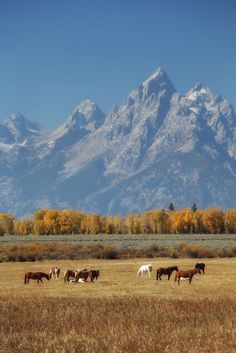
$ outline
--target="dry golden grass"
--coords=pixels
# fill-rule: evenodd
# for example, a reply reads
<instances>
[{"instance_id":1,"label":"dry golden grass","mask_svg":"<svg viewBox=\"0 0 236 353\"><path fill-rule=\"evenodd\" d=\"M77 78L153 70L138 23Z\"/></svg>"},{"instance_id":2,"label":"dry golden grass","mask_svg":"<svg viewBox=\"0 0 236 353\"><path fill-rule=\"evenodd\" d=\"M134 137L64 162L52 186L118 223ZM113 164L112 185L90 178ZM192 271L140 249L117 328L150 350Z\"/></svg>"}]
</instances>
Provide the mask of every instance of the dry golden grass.
<instances>
[{"instance_id":1,"label":"dry golden grass","mask_svg":"<svg viewBox=\"0 0 236 353\"><path fill-rule=\"evenodd\" d=\"M236 352L236 258L200 260L206 263L206 274L200 276L189 285L187 281L182 281L179 287L173 280L174 275L169 283L164 275L161 282L155 280L155 271L157 267L177 264L182 269L192 268L197 261L193 259L163 259L102 260L70 261L23 263L0 263L0 353L34 353L39 352L56 353L106 353L124 352L203 353L208 352L223 353ZM62 278L39 284L32 280L29 285L24 285L23 280L25 271L41 271L48 272L53 265L59 266L62 270L80 268L100 268L101 276L96 283L65 284ZM154 270L151 278L136 278L137 270L141 264L152 262Z\"/></svg>"},{"instance_id":2,"label":"dry golden grass","mask_svg":"<svg viewBox=\"0 0 236 353\"><path fill-rule=\"evenodd\" d=\"M44 297L73 297L77 298L86 297L119 297L128 295L137 296L143 295L148 296L154 296L160 298L171 299L214 298L227 296L232 298L236 298L236 258L231 258L221 259L217 258L211 259L201 259L201 262L206 262L206 274L197 276L190 287L186 281L181 282L180 287L173 282L174 274L169 282L164 275L161 282L155 280L155 270L159 267L166 267L170 265L177 265L182 269L193 268L195 264L200 259L178 259L160 258L158 259L142 259L120 260L101 260L61 261L54 262L50 261L40 262L6 263L0 263L0 297L4 296L29 297L35 296ZM101 275L97 283L84 283L65 285L62 278L64 270L68 269L85 268L100 268ZM61 279L48 281L44 278L44 285L31 281L29 285L23 285L24 273L28 271L37 271L48 272L55 264L61 268ZM138 279L136 275L139 267L146 263L152 263L154 269L151 280L145 277Z\"/></svg>"}]
</instances>

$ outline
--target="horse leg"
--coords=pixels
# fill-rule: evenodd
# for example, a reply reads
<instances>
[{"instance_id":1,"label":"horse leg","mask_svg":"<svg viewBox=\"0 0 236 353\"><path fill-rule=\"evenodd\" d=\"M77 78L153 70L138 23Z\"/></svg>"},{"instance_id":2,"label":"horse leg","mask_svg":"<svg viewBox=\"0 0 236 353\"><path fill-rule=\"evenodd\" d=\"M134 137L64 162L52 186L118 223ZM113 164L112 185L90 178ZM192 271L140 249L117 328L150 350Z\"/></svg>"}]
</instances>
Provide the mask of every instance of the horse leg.
<instances>
[{"instance_id":1,"label":"horse leg","mask_svg":"<svg viewBox=\"0 0 236 353\"><path fill-rule=\"evenodd\" d=\"M178 285L180 285L180 277L178 277Z\"/></svg>"}]
</instances>

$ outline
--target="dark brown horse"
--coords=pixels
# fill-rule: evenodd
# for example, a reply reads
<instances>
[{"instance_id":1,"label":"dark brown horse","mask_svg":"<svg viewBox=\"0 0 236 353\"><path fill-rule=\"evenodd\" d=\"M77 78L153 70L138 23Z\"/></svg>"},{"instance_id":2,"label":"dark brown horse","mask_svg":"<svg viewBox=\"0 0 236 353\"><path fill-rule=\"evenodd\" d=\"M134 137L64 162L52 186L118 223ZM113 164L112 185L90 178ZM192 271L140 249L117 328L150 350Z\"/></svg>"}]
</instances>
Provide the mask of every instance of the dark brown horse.
<instances>
[{"instance_id":1,"label":"dark brown horse","mask_svg":"<svg viewBox=\"0 0 236 353\"><path fill-rule=\"evenodd\" d=\"M26 274L25 272L24 283L25 284L29 283L29 281L30 279L37 280L37 282L38 284L40 280L41 283L43 283L42 278L46 278L49 282L49 278L50 279L48 274L41 272L27 272Z\"/></svg>"},{"instance_id":2,"label":"dark brown horse","mask_svg":"<svg viewBox=\"0 0 236 353\"><path fill-rule=\"evenodd\" d=\"M195 268L197 268L201 270L202 270L203 274L205 274L205 263L197 263L195 266Z\"/></svg>"},{"instance_id":3,"label":"dark brown horse","mask_svg":"<svg viewBox=\"0 0 236 353\"><path fill-rule=\"evenodd\" d=\"M82 270L81 270L77 272L76 271L75 280L76 283L79 282L79 279L82 279L85 283L90 276L90 271L86 269Z\"/></svg>"},{"instance_id":4,"label":"dark brown horse","mask_svg":"<svg viewBox=\"0 0 236 353\"><path fill-rule=\"evenodd\" d=\"M98 269L96 270L90 270L90 274L91 282L93 282L93 280L97 280L99 276L100 273Z\"/></svg>"},{"instance_id":5,"label":"dark brown horse","mask_svg":"<svg viewBox=\"0 0 236 353\"><path fill-rule=\"evenodd\" d=\"M171 266L173 267L161 268L157 269L156 277L157 281L158 279L161 280L161 276L163 275L167 275L168 276L168 280L169 280L173 271L178 271L178 267L176 266Z\"/></svg>"},{"instance_id":6,"label":"dark brown horse","mask_svg":"<svg viewBox=\"0 0 236 353\"><path fill-rule=\"evenodd\" d=\"M190 280L189 281L189 284L191 284L193 276L198 273L202 274L201 273L201 272L198 268L196 269L192 269L183 271L183 270L176 272L175 279L175 283L177 280L179 285L181 283L179 283L181 278L186 279Z\"/></svg>"}]
</instances>

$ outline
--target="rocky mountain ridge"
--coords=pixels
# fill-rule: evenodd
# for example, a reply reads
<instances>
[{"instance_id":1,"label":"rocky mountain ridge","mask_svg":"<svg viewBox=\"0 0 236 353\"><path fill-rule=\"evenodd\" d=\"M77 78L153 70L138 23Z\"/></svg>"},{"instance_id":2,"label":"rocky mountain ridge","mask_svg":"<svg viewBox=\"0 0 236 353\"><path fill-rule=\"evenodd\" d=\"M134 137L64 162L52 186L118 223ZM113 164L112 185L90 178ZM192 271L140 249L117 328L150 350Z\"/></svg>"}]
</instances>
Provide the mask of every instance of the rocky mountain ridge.
<instances>
[{"instance_id":1,"label":"rocky mountain ridge","mask_svg":"<svg viewBox=\"0 0 236 353\"><path fill-rule=\"evenodd\" d=\"M141 212L147 209L165 208L172 201L178 208L189 207L194 201L200 207L216 206L225 208L234 207L236 196L236 118L232 105L220 96L214 96L210 89L198 83L184 95L177 92L165 71L159 68L135 90L131 92L126 101L119 107L114 108L108 115L104 114L95 102L88 100L82 102L70 115L62 125L51 133L46 133L35 124L28 121L19 114L14 114L0 123L0 207L2 212L11 212L19 216L26 215L41 207L82 209L87 212L96 212L105 214Z\"/></svg>"}]
</instances>

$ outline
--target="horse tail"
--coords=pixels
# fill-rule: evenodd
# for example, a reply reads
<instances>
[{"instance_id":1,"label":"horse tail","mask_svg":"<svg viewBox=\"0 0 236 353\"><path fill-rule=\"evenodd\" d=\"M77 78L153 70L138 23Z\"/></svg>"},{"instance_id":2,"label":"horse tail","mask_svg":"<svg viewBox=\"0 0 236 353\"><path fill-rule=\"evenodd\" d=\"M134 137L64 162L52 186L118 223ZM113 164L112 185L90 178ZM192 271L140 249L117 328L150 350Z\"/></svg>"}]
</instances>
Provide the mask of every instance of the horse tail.
<instances>
[{"instance_id":1,"label":"horse tail","mask_svg":"<svg viewBox=\"0 0 236 353\"><path fill-rule=\"evenodd\" d=\"M64 274L64 282L66 283L68 279L67 278L68 276L67 275L68 271L65 271Z\"/></svg>"},{"instance_id":2,"label":"horse tail","mask_svg":"<svg viewBox=\"0 0 236 353\"><path fill-rule=\"evenodd\" d=\"M27 282L26 280L27 278L25 274L24 280L24 284L28 283Z\"/></svg>"},{"instance_id":3,"label":"horse tail","mask_svg":"<svg viewBox=\"0 0 236 353\"><path fill-rule=\"evenodd\" d=\"M178 274L178 272L176 272L174 282L178 281L177 280Z\"/></svg>"},{"instance_id":4,"label":"horse tail","mask_svg":"<svg viewBox=\"0 0 236 353\"><path fill-rule=\"evenodd\" d=\"M158 280L159 272L157 269L156 276L156 280Z\"/></svg>"}]
</instances>

